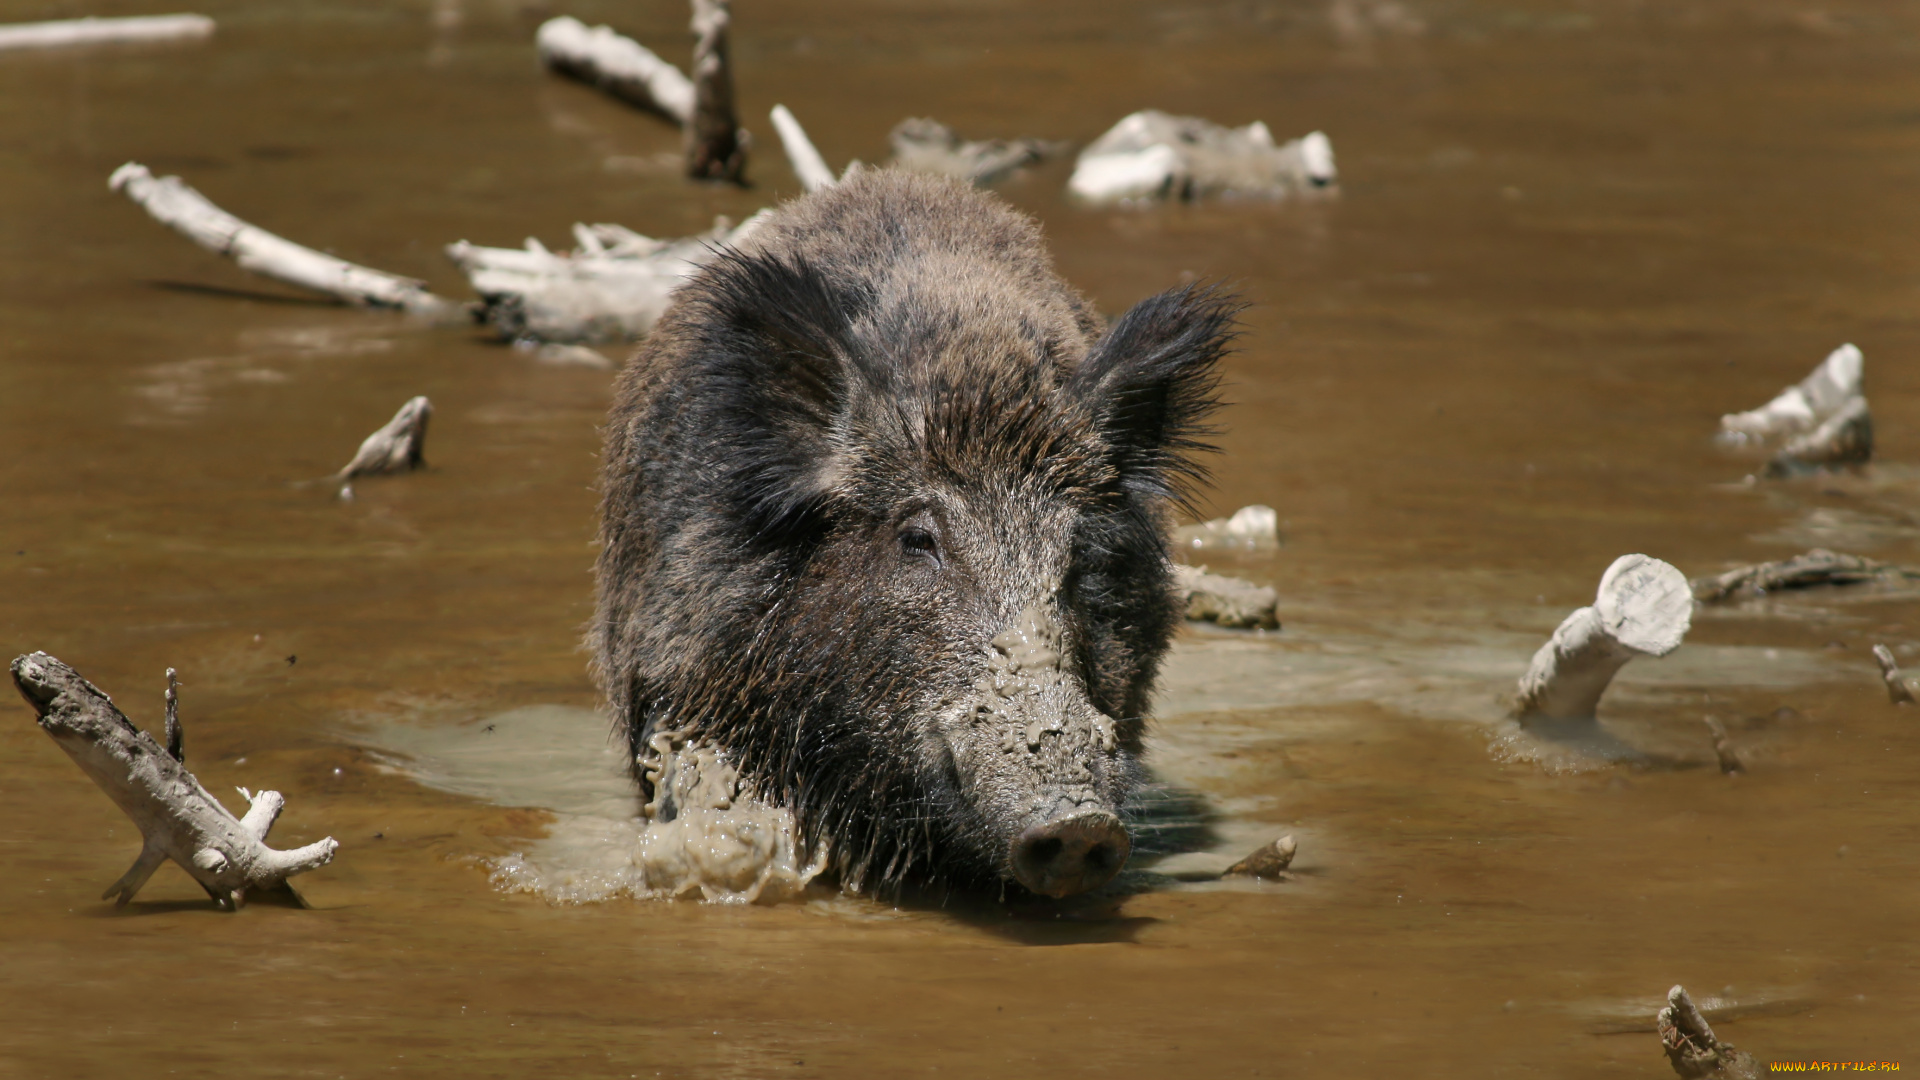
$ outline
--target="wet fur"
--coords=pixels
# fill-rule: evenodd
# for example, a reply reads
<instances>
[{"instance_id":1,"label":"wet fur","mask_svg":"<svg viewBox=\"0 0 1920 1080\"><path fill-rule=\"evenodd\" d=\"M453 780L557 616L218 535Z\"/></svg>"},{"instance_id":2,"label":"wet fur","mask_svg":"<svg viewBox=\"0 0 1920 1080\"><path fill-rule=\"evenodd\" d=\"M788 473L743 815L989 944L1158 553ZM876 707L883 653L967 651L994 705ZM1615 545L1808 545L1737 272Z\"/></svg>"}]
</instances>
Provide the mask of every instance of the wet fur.
<instances>
[{"instance_id":1,"label":"wet fur","mask_svg":"<svg viewBox=\"0 0 1920 1080\"><path fill-rule=\"evenodd\" d=\"M855 888L992 885L1005 879L1005 830L954 764L955 723L985 665L986 642L1032 596L1057 595L1072 666L1093 705L1118 721L1120 751L1091 765L1100 798L1125 799L1156 669L1179 618L1168 593L1167 515L1201 474L1192 461L1216 403L1214 366L1230 337L1236 302L1204 288L1183 288L1145 300L1109 327L1054 272L1036 226L1000 202L949 180L870 171L791 205L688 282L620 381L607 433L597 611L590 636L596 671L618 723L637 753L653 730L689 730L727 749L761 798L792 807L808 841L828 840L841 881ZM914 528L938 540L933 554L901 546Z\"/></svg>"}]
</instances>

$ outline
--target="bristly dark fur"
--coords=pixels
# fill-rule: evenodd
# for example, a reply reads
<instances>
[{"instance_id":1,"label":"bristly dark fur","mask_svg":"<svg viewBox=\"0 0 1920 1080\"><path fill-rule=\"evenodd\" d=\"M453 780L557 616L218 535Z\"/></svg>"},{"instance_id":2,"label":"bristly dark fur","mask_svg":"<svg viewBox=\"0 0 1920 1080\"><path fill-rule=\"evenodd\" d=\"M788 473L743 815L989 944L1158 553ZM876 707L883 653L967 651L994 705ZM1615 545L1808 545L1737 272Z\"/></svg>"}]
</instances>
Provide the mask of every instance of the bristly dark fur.
<instances>
[{"instance_id":1,"label":"bristly dark fur","mask_svg":"<svg viewBox=\"0 0 1920 1080\"><path fill-rule=\"evenodd\" d=\"M1124 798L1156 669L1179 617L1168 592L1167 515L1205 476L1191 456L1202 448L1238 303L1214 290L1189 286L1145 300L1103 332L1089 305L1056 277L1032 222L961 184L897 173L866 173L791 205L687 283L621 381L608 430L597 610L591 635L597 675L636 754L654 730L686 730L726 749L762 798L793 807L807 841L828 841L843 882L875 891L911 884L990 887L1006 877L1007 777L984 783L973 764L987 735L957 721L986 665L988 639L1037 596L1056 604L1085 700L1118 723L1120 750L1085 760L1091 799Z\"/></svg>"}]
</instances>

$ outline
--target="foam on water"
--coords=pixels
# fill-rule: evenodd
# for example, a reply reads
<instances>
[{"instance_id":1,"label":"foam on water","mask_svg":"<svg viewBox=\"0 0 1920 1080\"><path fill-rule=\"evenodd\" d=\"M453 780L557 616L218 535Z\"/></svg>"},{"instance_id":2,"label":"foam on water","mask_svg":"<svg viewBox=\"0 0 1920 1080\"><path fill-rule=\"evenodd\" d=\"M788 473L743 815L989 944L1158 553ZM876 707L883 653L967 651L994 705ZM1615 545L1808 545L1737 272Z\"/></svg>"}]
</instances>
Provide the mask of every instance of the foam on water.
<instances>
[{"instance_id":1,"label":"foam on water","mask_svg":"<svg viewBox=\"0 0 1920 1080\"><path fill-rule=\"evenodd\" d=\"M494 884L503 890L530 892L559 903L598 902L618 897L665 898L696 894L710 902L772 902L799 895L821 870L824 852L802 853L791 813L754 800L721 754L669 734L658 735L642 763L657 795L643 805L621 751L610 741L604 717L591 710L543 704L460 725L387 724L359 734L358 740L374 747L384 765L427 786L504 805L545 809L556 817L546 836L529 842L526 849L489 862Z\"/></svg>"}]
</instances>

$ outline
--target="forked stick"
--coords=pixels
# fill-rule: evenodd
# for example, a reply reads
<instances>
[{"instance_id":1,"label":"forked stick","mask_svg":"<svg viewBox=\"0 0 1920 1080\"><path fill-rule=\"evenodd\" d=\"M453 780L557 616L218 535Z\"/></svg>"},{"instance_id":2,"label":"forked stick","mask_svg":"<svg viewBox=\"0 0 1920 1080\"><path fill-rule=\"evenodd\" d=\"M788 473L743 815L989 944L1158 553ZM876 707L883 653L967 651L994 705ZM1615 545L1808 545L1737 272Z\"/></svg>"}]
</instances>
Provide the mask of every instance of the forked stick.
<instances>
[{"instance_id":1,"label":"forked stick","mask_svg":"<svg viewBox=\"0 0 1920 1080\"><path fill-rule=\"evenodd\" d=\"M288 852L269 848L264 842L285 801L278 792L241 793L251 804L245 815L237 819L204 789L173 752L179 749L177 713L171 717L168 748L137 729L106 695L65 664L42 652L19 656L10 665L16 688L37 714L38 723L141 830L145 842L132 867L103 894L124 907L167 858L177 863L226 911L240 907L249 891L291 892L287 877L330 863L339 845L330 837Z\"/></svg>"}]
</instances>

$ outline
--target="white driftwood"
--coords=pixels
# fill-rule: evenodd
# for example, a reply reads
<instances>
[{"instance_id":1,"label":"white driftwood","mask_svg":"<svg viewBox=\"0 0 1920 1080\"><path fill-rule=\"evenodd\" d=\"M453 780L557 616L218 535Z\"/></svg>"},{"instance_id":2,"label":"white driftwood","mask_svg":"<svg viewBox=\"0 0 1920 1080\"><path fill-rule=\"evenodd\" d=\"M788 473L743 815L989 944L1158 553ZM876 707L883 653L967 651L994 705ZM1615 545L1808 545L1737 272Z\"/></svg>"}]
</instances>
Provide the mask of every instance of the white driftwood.
<instances>
[{"instance_id":1,"label":"white driftwood","mask_svg":"<svg viewBox=\"0 0 1920 1080\"><path fill-rule=\"evenodd\" d=\"M232 259L245 270L282 282L323 293L350 304L399 309L418 314L443 315L459 310L461 306L429 292L423 282L352 264L292 242L243 221L218 207L176 176L156 178L145 166L130 162L119 167L109 179L110 188L127 196L156 219L205 249Z\"/></svg>"},{"instance_id":2,"label":"white driftwood","mask_svg":"<svg viewBox=\"0 0 1920 1080\"><path fill-rule=\"evenodd\" d=\"M686 175L695 179L743 183L749 138L738 127L735 111L729 40L731 17L729 0L692 0L691 28L696 38L691 72L695 93L692 115L686 126Z\"/></svg>"},{"instance_id":3,"label":"white driftwood","mask_svg":"<svg viewBox=\"0 0 1920 1080\"><path fill-rule=\"evenodd\" d=\"M805 191L811 193L834 186L836 182L835 176L809 138L797 119L783 104L776 104L771 111L771 119L781 140L784 151Z\"/></svg>"},{"instance_id":4,"label":"white driftwood","mask_svg":"<svg viewBox=\"0 0 1920 1080\"><path fill-rule=\"evenodd\" d=\"M710 233L674 240L655 240L614 224L574 225L577 250L555 254L530 237L523 249L481 247L461 240L445 249L483 299L483 318L508 339L571 343L615 341L643 336L666 309L671 291L722 247L738 242L762 221L765 210L734 228L722 217Z\"/></svg>"},{"instance_id":5,"label":"white driftwood","mask_svg":"<svg viewBox=\"0 0 1920 1080\"><path fill-rule=\"evenodd\" d=\"M112 18L95 17L22 24L0 25L0 51L79 46L114 43L135 43L203 39L213 35L215 23L211 17L195 14L171 14L167 15Z\"/></svg>"},{"instance_id":6,"label":"white driftwood","mask_svg":"<svg viewBox=\"0 0 1920 1080\"><path fill-rule=\"evenodd\" d=\"M65 664L42 652L16 657L11 666L15 686L37 715L39 724L140 829L145 842L135 864L103 895L124 906L167 858L177 863L223 908L231 911L244 903L248 891L290 892L286 878L330 863L339 845L330 837L288 852L269 848L264 842L285 801L277 792L242 793L251 808L238 820L204 789L176 755L139 730L114 705L109 697ZM174 735L168 740L176 754L180 743Z\"/></svg>"},{"instance_id":7,"label":"white driftwood","mask_svg":"<svg viewBox=\"0 0 1920 1080\"><path fill-rule=\"evenodd\" d=\"M635 41L604 25L591 28L571 16L560 16L542 23L536 34L536 46L542 63L553 71L576 78L630 104L658 112L684 127L693 121L696 94L694 83L680 70Z\"/></svg>"},{"instance_id":8,"label":"white driftwood","mask_svg":"<svg viewBox=\"0 0 1920 1080\"><path fill-rule=\"evenodd\" d=\"M1175 546L1189 550L1271 551L1279 546L1277 513L1270 507L1256 504L1243 507L1228 518L1217 518L1203 523L1178 527L1174 534Z\"/></svg>"},{"instance_id":9,"label":"white driftwood","mask_svg":"<svg viewBox=\"0 0 1920 1080\"><path fill-rule=\"evenodd\" d=\"M1222 627L1276 630L1280 628L1276 612L1278 595L1272 587L1258 586L1244 580L1208 573L1207 568L1175 564L1173 578L1176 599L1189 620L1214 622Z\"/></svg>"},{"instance_id":10,"label":"white driftwood","mask_svg":"<svg viewBox=\"0 0 1920 1080\"><path fill-rule=\"evenodd\" d=\"M1205 120L1146 110L1127 116L1081 152L1068 186L1071 195L1092 203L1174 198L1190 199L1219 194L1280 196L1296 192L1330 189L1338 184L1331 143L1321 131L1278 145L1262 121L1232 130Z\"/></svg>"},{"instance_id":11,"label":"white driftwood","mask_svg":"<svg viewBox=\"0 0 1920 1080\"><path fill-rule=\"evenodd\" d=\"M1642 554L1621 556L1608 569L1601 580L1595 604L1570 613L1536 654L1520 682L1517 715L1522 721L1591 719L1610 680L1628 661L1638 656L1666 656L1680 645L1690 625L1692 597L1687 580L1673 566Z\"/></svg>"},{"instance_id":12,"label":"white driftwood","mask_svg":"<svg viewBox=\"0 0 1920 1080\"><path fill-rule=\"evenodd\" d=\"M1834 350L1810 375L1759 408L1721 417L1719 442L1736 447L1761 447L1775 450L1765 470L1769 476L1783 476L1840 466L1864 464L1872 458L1873 430L1869 407L1863 391L1863 353L1850 343Z\"/></svg>"},{"instance_id":13,"label":"white driftwood","mask_svg":"<svg viewBox=\"0 0 1920 1080\"><path fill-rule=\"evenodd\" d=\"M1863 396L1863 353L1853 344L1845 344L1836 349L1801 382L1784 390L1765 405L1745 412L1724 415L1720 420L1721 440L1736 445L1744 445L1782 436L1793 436L1812 430L1823 420L1837 412L1852 398Z\"/></svg>"},{"instance_id":14,"label":"white driftwood","mask_svg":"<svg viewBox=\"0 0 1920 1080\"><path fill-rule=\"evenodd\" d=\"M1064 152L1067 144L1031 138L1008 140L965 140L950 128L932 119L910 118L896 125L888 137L894 152L893 167L956 177L981 185L992 183L1025 166L1035 164Z\"/></svg>"},{"instance_id":15,"label":"white driftwood","mask_svg":"<svg viewBox=\"0 0 1920 1080\"><path fill-rule=\"evenodd\" d=\"M389 422L364 440L352 460L335 477L347 481L358 476L400 473L414 470L424 466L424 443L428 425L433 409L426 396L415 396L405 403Z\"/></svg>"}]
</instances>

